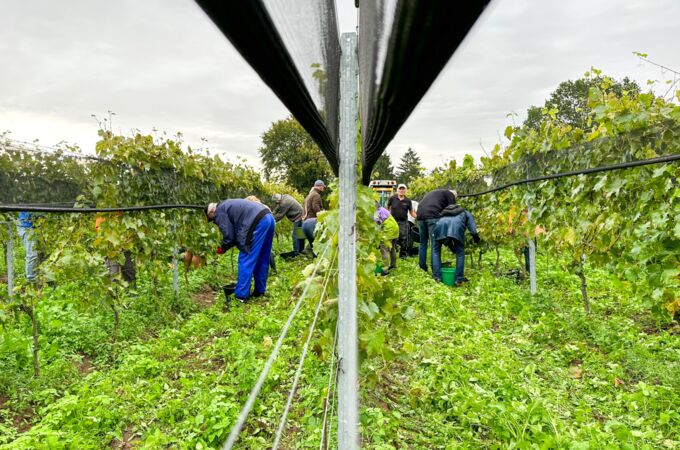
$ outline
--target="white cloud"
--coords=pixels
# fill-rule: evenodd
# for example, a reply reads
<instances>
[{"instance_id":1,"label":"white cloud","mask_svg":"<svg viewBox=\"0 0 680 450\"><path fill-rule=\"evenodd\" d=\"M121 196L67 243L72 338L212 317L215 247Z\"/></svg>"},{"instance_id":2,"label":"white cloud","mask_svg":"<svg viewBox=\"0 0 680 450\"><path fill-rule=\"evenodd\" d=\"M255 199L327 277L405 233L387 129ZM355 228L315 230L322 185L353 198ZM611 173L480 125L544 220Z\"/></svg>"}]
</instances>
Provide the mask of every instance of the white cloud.
<instances>
[{"instance_id":1,"label":"white cloud","mask_svg":"<svg viewBox=\"0 0 680 450\"><path fill-rule=\"evenodd\" d=\"M10 129L15 138L28 141L38 138L46 146L64 140L91 149L97 140L96 125L90 114L105 116L108 110L115 111L114 128L125 132L135 128L147 133L154 128L173 134L181 130L187 143L200 148L204 137L214 151L234 158L239 155L256 165L261 134L275 121L283 118L289 113L192 0L72 0L56 2L51 0L3 0L0 6L3 25L0 29L0 131ZM540 104L562 80L578 78L592 65L617 78L629 75L643 85L648 78L660 79L663 75L654 67L640 63L630 52L642 51L669 67L680 68L679 35L680 0L495 0L387 149L396 164L407 147L415 148L429 168L467 153L481 155L480 141L489 152L510 120L506 115L515 111L520 122L528 106ZM354 31L356 15L355 0L337 0L341 31Z\"/></svg>"}]
</instances>

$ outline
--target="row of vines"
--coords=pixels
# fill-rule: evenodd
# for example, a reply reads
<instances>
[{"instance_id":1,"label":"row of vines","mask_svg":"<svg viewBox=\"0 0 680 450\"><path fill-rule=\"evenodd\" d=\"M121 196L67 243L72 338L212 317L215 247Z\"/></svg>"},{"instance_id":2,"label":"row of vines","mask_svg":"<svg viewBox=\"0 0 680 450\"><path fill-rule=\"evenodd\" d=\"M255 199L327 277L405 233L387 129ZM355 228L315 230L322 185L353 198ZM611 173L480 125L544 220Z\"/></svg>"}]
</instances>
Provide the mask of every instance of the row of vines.
<instances>
[{"instance_id":1,"label":"row of vines","mask_svg":"<svg viewBox=\"0 0 680 450\"><path fill-rule=\"evenodd\" d=\"M498 251L500 247L512 248L518 257L519 267L524 268L521 258L528 239L537 239L539 248L553 252L568 271L578 277L586 312L590 307L587 286L587 262L604 265L622 281L631 283L642 301L647 303L659 321L667 321L677 316L680 309L680 165L676 162L581 175L531 183L477 196L462 198L461 203L474 214L484 245L480 251ZM471 194L489 189L489 180L500 179L500 183L551 173L558 173L680 153L680 106L648 93L625 92L617 96L610 88L613 81L605 77L599 87L590 90L588 105L591 113L584 129L560 122L554 110L544 110L540 127L508 126L504 132L510 143L504 148L497 144L490 156L482 157L477 165L469 155L460 166L454 161L411 183L410 189L413 197L418 198L430 190L445 186L458 189L460 194Z\"/></svg>"},{"instance_id":2,"label":"row of vines","mask_svg":"<svg viewBox=\"0 0 680 450\"><path fill-rule=\"evenodd\" d=\"M291 187L263 183L258 172L244 164L228 162L205 152L183 149L180 135L175 139L137 134L129 138L103 129L96 147L96 157L73 153L78 149L67 148L54 152L36 152L13 148L6 139L0 149L0 184L2 191L1 204L36 204L50 206L112 208L161 204L186 204L201 205L227 198L243 198L252 194L266 201L275 193L295 193ZM36 319L36 307L43 297L43 289L76 280L87 285L89 299L101 299L114 317L111 339L115 340L118 332L121 308L125 308L127 285L120 272L112 274L109 268L114 262L124 266L126 254L149 279L155 290L159 287L159 281L172 270L172 262L186 251L203 256L211 254L220 241L218 230L207 222L202 211L195 209L167 209L160 210L101 213L34 214L34 234L41 258L36 283L30 283L22 278L16 280L12 298L5 292L0 293L0 320L7 321L16 313L25 313L33 323L34 373L38 377L39 324ZM16 223L17 213L0 214L0 221ZM8 227L0 228L0 241L7 249ZM288 236L290 224L286 224L277 231ZM15 245L21 242L13 232Z\"/></svg>"}]
</instances>

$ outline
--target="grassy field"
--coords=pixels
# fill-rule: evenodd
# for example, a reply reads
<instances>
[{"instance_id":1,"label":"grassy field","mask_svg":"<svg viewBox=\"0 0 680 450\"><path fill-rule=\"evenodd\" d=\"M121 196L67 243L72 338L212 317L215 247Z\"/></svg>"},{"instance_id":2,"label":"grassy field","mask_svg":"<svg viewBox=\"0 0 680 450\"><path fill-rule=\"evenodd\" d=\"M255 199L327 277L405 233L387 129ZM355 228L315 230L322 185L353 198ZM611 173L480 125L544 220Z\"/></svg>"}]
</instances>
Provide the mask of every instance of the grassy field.
<instances>
[{"instance_id":1,"label":"grassy field","mask_svg":"<svg viewBox=\"0 0 680 450\"><path fill-rule=\"evenodd\" d=\"M406 333L397 344L399 356L389 360L374 358L363 361L361 375L361 422L364 448L542 448L680 448L680 331L676 325L660 329L626 286L601 270L589 269L592 314L583 313L577 279L539 256L539 295L529 296L527 283L492 273L492 255L488 255L481 268L467 267L470 283L458 289L435 283L408 258L383 282L395 284L401 302L411 305L414 312ZM300 291L297 287L310 260L280 261L278 273L271 278L267 297L247 305L235 305L225 312L220 294L213 291L232 276L228 255L214 265L191 274L188 288L177 300L168 288L155 291L142 280L124 311L119 339L113 344L108 335L112 322L110 312L88 297L85 286L74 283L51 290L40 306L42 377L33 380L28 322L5 316L0 345L0 449L68 448L220 448L272 348ZM312 297L302 306L239 441L238 448L271 448L315 304ZM327 327L317 331L290 414L282 448L319 448L330 361ZM511 255L504 255L504 270L511 268Z\"/></svg>"}]
</instances>

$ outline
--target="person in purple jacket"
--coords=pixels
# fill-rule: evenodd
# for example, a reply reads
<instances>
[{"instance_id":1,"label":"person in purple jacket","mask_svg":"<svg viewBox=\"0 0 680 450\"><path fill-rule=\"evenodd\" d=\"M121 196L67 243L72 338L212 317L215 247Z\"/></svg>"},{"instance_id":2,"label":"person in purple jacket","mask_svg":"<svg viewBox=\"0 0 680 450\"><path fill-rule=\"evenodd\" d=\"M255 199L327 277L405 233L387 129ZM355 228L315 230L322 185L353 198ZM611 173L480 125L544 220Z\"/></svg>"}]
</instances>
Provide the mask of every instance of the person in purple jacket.
<instances>
[{"instance_id":1,"label":"person in purple jacket","mask_svg":"<svg viewBox=\"0 0 680 450\"><path fill-rule=\"evenodd\" d=\"M215 203L210 203L205 210L207 218L218 226L223 238L221 245L217 250L217 254L222 254L231 248L235 246L239 249L237 282L234 291L235 298L242 302L246 301L250 296L251 281L254 277L254 290L252 296L256 298L265 294L269 270L270 257L275 229L275 221L269 209L262 204L242 199L230 199Z\"/></svg>"}]
</instances>

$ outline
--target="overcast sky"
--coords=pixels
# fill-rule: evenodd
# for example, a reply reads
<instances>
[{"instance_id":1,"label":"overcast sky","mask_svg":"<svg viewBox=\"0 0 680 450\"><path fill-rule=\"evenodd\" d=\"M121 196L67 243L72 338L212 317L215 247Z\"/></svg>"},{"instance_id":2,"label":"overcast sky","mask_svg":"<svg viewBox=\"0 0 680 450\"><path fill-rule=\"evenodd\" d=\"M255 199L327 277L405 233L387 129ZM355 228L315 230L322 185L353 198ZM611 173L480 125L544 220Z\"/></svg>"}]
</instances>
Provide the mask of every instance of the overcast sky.
<instances>
[{"instance_id":1,"label":"overcast sky","mask_svg":"<svg viewBox=\"0 0 680 450\"><path fill-rule=\"evenodd\" d=\"M271 124L289 113L192 0L1 0L0 62L0 131L9 130L14 139L53 145L63 140L90 151L97 139L97 124L91 116L106 117L109 110L114 111L114 130L127 133L136 128L147 134L154 128L173 134L181 130L188 145L199 146L204 137L212 150L233 159L240 156L257 166L260 136ZM422 156L426 167L432 168L451 158L460 160L464 154L482 155L480 142L489 152L511 120L506 114L516 112L520 123L528 106L539 105L561 81L580 78L592 65L617 78L628 75L644 86L647 79L666 79L673 76L638 60L632 51L648 52L650 59L680 71L680 0L494 0L388 149L394 161L410 146ZM353 31L357 20L353 0L337 0L342 30Z\"/></svg>"}]
</instances>

